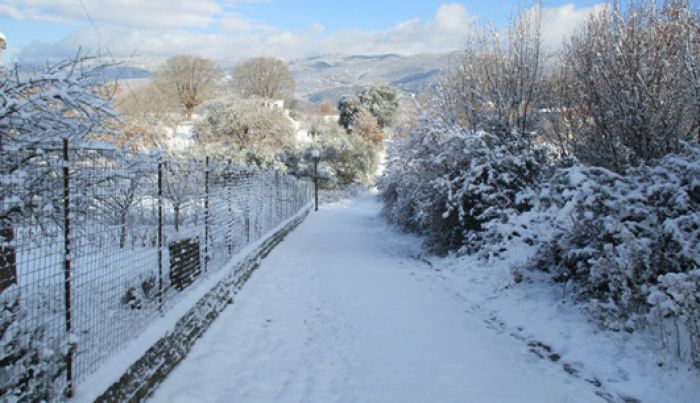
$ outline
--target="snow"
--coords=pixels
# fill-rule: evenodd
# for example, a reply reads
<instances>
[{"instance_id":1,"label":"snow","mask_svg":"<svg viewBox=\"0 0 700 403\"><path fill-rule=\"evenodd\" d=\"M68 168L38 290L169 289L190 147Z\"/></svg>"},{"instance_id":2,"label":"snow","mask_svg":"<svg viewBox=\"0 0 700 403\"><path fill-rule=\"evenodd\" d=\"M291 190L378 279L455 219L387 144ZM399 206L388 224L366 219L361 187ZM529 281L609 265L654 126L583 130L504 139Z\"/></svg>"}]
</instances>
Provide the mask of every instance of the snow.
<instances>
[{"instance_id":1,"label":"snow","mask_svg":"<svg viewBox=\"0 0 700 403\"><path fill-rule=\"evenodd\" d=\"M136 337L116 355L106 361L93 373L80 383L76 389L76 393L70 401L75 402L92 402L121 376L135 362L153 345L172 330L176 322L181 318L207 293L218 283L231 273L238 264L259 247L275 233L304 214L311 208L309 204L298 213L269 231L259 239L244 248L220 270L204 273L184 297L178 300L171 309L162 316L153 320L143 333Z\"/></svg>"},{"instance_id":2,"label":"snow","mask_svg":"<svg viewBox=\"0 0 700 403\"><path fill-rule=\"evenodd\" d=\"M619 401L626 397L650 401L694 401L700 393L697 370L672 364L654 352L642 335L600 331L577 308L559 303L561 290L542 281L511 288L513 278L505 261L487 266L472 258L423 259L419 239L397 234L377 217L381 206L373 194L364 193L352 200L327 205L312 215L267 257L237 297L234 305L227 309L152 397L153 402L277 401L294 402L480 401L561 402ZM532 251L515 249L510 263Z\"/></svg>"}]
</instances>

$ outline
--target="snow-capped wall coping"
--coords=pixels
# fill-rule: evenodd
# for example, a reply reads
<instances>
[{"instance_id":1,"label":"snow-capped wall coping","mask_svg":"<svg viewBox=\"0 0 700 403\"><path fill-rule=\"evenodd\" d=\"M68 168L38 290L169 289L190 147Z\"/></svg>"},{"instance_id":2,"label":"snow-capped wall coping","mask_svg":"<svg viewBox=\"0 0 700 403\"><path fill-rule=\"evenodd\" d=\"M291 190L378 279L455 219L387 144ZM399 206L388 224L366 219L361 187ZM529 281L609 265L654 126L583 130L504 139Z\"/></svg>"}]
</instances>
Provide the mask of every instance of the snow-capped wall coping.
<instances>
[{"instance_id":1,"label":"snow-capped wall coping","mask_svg":"<svg viewBox=\"0 0 700 403\"><path fill-rule=\"evenodd\" d=\"M143 334L131 342L127 349L106 363L94 374L77 386L74 401L119 402L136 402L145 400L160 384L165 378L186 356L196 342L225 308L234 302L234 296L260 264L261 260L292 231L304 220L311 210L311 203L298 214L268 233L263 239L245 249L229 265L201 283L195 291L164 316L159 323L155 323Z\"/></svg>"}]
</instances>

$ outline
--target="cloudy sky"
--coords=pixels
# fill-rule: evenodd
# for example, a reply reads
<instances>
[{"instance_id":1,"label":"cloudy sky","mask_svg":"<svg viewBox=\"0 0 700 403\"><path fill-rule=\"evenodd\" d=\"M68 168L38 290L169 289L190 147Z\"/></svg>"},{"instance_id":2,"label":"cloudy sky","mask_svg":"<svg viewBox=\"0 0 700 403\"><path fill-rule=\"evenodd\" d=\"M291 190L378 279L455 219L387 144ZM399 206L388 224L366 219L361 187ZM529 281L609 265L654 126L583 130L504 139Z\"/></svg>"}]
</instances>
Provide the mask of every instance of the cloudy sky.
<instances>
[{"instance_id":1,"label":"cloudy sky","mask_svg":"<svg viewBox=\"0 0 700 403\"><path fill-rule=\"evenodd\" d=\"M470 24L478 21L491 21L500 26L508 20L509 16L529 3L517 0L500 1L490 0L451 2L436 0L347 0L343 1L285 0L0 0L0 31L8 38L8 49L4 54L5 61L37 62L73 54L79 47L94 52L107 49L115 56L192 54L217 58L243 58L262 55L293 58L325 54L377 54L388 53L411 54L458 49ZM544 1L543 30L546 46L557 46L565 35L601 1L564 1Z\"/></svg>"}]
</instances>

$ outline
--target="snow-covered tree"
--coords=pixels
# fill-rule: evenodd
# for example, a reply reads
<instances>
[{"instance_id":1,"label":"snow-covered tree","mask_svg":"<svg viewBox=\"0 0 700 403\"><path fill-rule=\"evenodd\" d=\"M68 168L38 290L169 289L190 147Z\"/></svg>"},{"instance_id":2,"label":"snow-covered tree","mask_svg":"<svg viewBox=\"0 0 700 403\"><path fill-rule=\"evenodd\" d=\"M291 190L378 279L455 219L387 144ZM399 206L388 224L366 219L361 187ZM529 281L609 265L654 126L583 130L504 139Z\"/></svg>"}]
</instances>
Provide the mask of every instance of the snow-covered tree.
<instances>
[{"instance_id":1,"label":"snow-covered tree","mask_svg":"<svg viewBox=\"0 0 700 403\"><path fill-rule=\"evenodd\" d=\"M504 41L502 33L490 24L472 30L466 41L466 45L458 59L451 66L447 77L440 83L438 92L433 102L441 105L440 109L447 119L473 131L483 130L493 134L510 136L514 132L524 133L534 129L533 116L539 102L542 76L541 27L541 4L512 20L507 29L507 34Z\"/></svg>"},{"instance_id":2,"label":"snow-covered tree","mask_svg":"<svg viewBox=\"0 0 700 403\"><path fill-rule=\"evenodd\" d=\"M578 110L583 127L577 134L580 138L577 154L584 161L621 171L629 164L643 163L679 150L682 141L698 141L700 126L700 43L698 39L700 27L700 15L687 0L673 0L660 4L651 1L633 2L625 9L616 2L588 20L580 31L569 40L563 54L566 82L562 98L569 99Z\"/></svg>"},{"instance_id":3,"label":"snow-covered tree","mask_svg":"<svg viewBox=\"0 0 700 403\"><path fill-rule=\"evenodd\" d=\"M355 116L361 112L362 106L358 97L354 95L344 95L339 101L337 108L339 112L339 124L347 130L351 128L354 121Z\"/></svg>"},{"instance_id":4,"label":"snow-covered tree","mask_svg":"<svg viewBox=\"0 0 700 403\"><path fill-rule=\"evenodd\" d=\"M396 90L388 86L380 85L362 89L354 95L349 95L342 97L338 104L338 108L340 115L339 123L347 130L351 130L358 116L363 109L369 111L376 119L380 129L383 129L391 124L393 118L399 106L398 94Z\"/></svg>"},{"instance_id":5,"label":"snow-covered tree","mask_svg":"<svg viewBox=\"0 0 700 403\"><path fill-rule=\"evenodd\" d=\"M154 167L153 160L146 155L137 154L119 153L117 161L111 161L103 170L110 171L109 175L98 180L95 186L99 188L99 192L95 192L93 203L98 207L105 217L111 218L120 229L119 242L119 248L125 248L127 238L127 227L129 214L132 209L140 200L143 195L143 185L149 175L153 173Z\"/></svg>"},{"instance_id":6,"label":"snow-covered tree","mask_svg":"<svg viewBox=\"0 0 700 403\"><path fill-rule=\"evenodd\" d=\"M283 111L269 107L265 100L252 98L246 99L235 97L228 97L223 99L213 101L204 106L202 119L195 124L193 132L200 143L214 143L227 144L242 150L263 146L275 149L288 145L293 139L294 131L291 121L285 116Z\"/></svg>"},{"instance_id":7,"label":"snow-covered tree","mask_svg":"<svg viewBox=\"0 0 700 403\"><path fill-rule=\"evenodd\" d=\"M2 172L1 188L3 199L0 209L0 221L7 222L23 217L27 220L30 216L39 221L46 218L52 218L57 198L56 178L62 169L62 151L64 139L68 142L70 149L80 149L99 140L113 140L119 136L112 123L116 118L102 74L106 67L86 58L79 57L50 65L38 72L23 72L18 70L0 78L0 164Z\"/></svg>"}]
</instances>

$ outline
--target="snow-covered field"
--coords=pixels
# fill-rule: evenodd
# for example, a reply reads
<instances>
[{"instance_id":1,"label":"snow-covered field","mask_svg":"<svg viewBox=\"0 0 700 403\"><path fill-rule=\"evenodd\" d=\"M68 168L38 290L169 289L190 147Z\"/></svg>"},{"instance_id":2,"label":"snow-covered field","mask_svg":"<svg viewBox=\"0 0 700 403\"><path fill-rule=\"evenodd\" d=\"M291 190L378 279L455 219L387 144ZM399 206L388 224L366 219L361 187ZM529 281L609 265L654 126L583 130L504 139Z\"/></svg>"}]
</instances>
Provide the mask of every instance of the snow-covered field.
<instances>
[{"instance_id":1,"label":"snow-covered field","mask_svg":"<svg viewBox=\"0 0 700 403\"><path fill-rule=\"evenodd\" d=\"M323 206L272 252L238 295L236 304L224 312L152 398L154 402L458 402L470 401L567 402L611 401L694 402L700 394L700 372L655 351L642 333L633 335L600 331L577 308L560 303L558 288L538 282L513 286L506 262L489 266L466 259L422 258L419 239L396 233L377 216L381 207L374 194L364 193L355 198Z\"/></svg>"}]
</instances>

